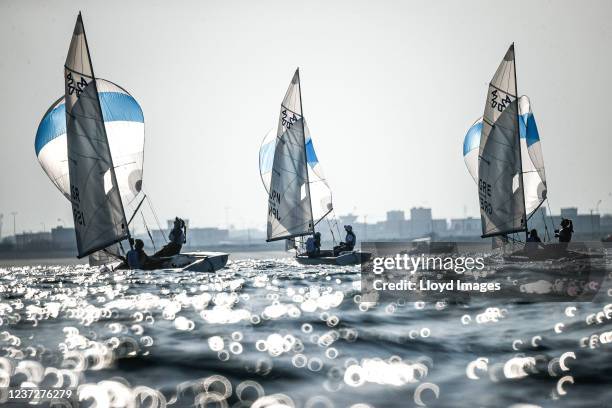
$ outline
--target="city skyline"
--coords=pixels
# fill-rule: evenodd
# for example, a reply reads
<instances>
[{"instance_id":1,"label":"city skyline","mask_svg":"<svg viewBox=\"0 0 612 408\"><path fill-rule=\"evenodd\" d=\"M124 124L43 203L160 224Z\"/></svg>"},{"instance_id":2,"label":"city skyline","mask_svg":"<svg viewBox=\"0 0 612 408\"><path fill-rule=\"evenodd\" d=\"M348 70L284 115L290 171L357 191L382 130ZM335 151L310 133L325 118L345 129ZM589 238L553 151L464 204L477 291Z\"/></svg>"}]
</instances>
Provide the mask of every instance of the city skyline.
<instances>
[{"instance_id":1,"label":"city skyline","mask_svg":"<svg viewBox=\"0 0 612 408\"><path fill-rule=\"evenodd\" d=\"M357 213L373 221L383 219L390 202L398 210L419 206L432 207L436 218L479 217L476 185L466 171L461 153L464 134L483 111L486 86L510 42L516 44L519 93L530 95L540 131L552 210L575 205L583 212L612 213L612 189L605 175L610 174L607 93L612 81L606 73L612 62L612 52L605 45L612 32L606 18L612 9L609 2L591 2L589 9L568 1L555 4L520 2L487 7L487 2L441 2L433 4L389 2L382 8L364 2L312 3L308 5L270 1L258 5L243 1L238 8L228 4L194 3L189 14L157 3L80 3L98 76L115 81L130 91L143 107L147 132L143 185L162 219L179 215L200 226L264 227L268 199L259 179L256 157L262 137L276 124L279 104L295 66L301 66L305 111L318 155L333 190L336 214ZM6 126L0 137L5 148L0 151L0 213L4 214L3 235L12 228L12 212L17 212L17 230L35 230L45 225L48 229L60 220L72 226L70 205L51 184L37 162L32 145L39 120L52 102L63 93L62 69L77 9L66 3L49 9L31 1L0 3L0 48L6 57L0 64L0 80L4 89L0 112ZM250 16L265 9L256 22Z\"/></svg>"},{"instance_id":2,"label":"city skyline","mask_svg":"<svg viewBox=\"0 0 612 408\"><path fill-rule=\"evenodd\" d=\"M449 228L453 221L466 220L476 220L480 226L480 215L455 215L448 217L440 217L436 215L435 209L427 207L412 207L407 209L388 209L380 218L351 212L336 215L335 220L340 227L349 219L353 219L352 223L359 224L367 224L373 226L377 224L392 222L394 217L401 213L403 217L401 221L412 221L411 212L422 210L431 211L431 220L436 221L444 220ZM250 231L265 232L265 223L258 225L243 225L234 223L215 225L203 225L193 224L187 217L186 221L190 229L213 229L233 231ZM580 217L596 216L601 220L612 216L612 212L604 212L593 209L587 211L574 206L561 208L557 211L550 213L546 207L539 210L544 212L548 225L551 221L549 217L558 218L565 212L575 210ZM20 229L17 221L16 234L44 232L48 232L57 227L64 228L70 228L74 225L58 218L57 223L47 224L43 222L38 223L39 228L25 229ZM0 239L13 236L13 219L11 213L8 217L0 218ZM148 229L158 231L165 231L171 229L173 218L159 218L159 227L155 221L146 224ZM136 228L134 228L135 234L142 234L146 232L144 224L135 221ZM539 217L539 213L534 215L534 219ZM325 227L320 229L325 230L330 228Z\"/></svg>"}]
</instances>

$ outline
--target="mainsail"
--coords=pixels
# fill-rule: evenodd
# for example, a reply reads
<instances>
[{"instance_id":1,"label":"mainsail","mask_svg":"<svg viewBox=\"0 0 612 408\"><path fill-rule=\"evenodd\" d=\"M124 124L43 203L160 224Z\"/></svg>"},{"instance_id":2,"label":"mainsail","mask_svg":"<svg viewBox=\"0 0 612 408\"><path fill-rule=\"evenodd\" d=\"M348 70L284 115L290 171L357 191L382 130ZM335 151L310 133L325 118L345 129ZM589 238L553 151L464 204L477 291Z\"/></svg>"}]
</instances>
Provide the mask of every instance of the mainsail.
<instances>
[{"instance_id":1,"label":"mainsail","mask_svg":"<svg viewBox=\"0 0 612 408\"><path fill-rule=\"evenodd\" d=\"M81 258L129 237L129 232L114 167L106 131L98 92L81 15L79 13L73 34L65 65L65 107L70 197L72 205L78 252L78 257Z\"/></svg>"},{"instance_id":2,"label":"mainsail","mask_svg":"<svg viewBox=\"0 0 612 408\"><path fill-rule=\"evenodd\" d=\"M333 210L332 197L331 189L324 174L322 166L318 159L310 133L307 121L304 121L306 137L306 158L308 165L308 176L312 206L313 216L315 226ZM277 139L275 130L271 130L264 139L260 148L259 159L260 175L267 193L269 194Z\"/></svg>"},{"instance_id":3,"label":"mainsail","mask_svg":"<svg viewBox=\"0 0 612 408\"><path fill-rule=\"evenodd\" d=\"M276 135L268 195L267 241L271 241L296 237L311 234L314 230L314 219L311 201L306 141L306 129L303 117L299 73L299 68L295 73L281 105L279 121ZM260 166L263 161L269 160L269 154L260 153Z\"/></svg>"},{"instance_id":4,"label":"mainsail","mask_svg":"<svg viewBox=\"0 0 612 408\"><path fill-rule=\"evenodd\" d=\"M529 98L524 95L519 98L519 126L521 142L521 153L524 190L526 212L528 220L542 204L546 198L547 190L542 150L536 121L532 111ZM480 140L482 131L482 116L472 125L466 134L463 145L463 152L465 164L472 178L478 183L478 169Z\"/></svg>"},{"instance_id":5,"label":"mainsail","mask_svg":"<svg viewBox=\"0 0 612 408\"><path fill-rule=\"evenodd\" d=\"M514 44L508 50L490 83L483 117L481 138L479 150L478 188L480 201L482 228L482 236L486 237L526 231L526 214L521 157L518 110L518 103L515 64Z\"/></svg>"}]
</instances>

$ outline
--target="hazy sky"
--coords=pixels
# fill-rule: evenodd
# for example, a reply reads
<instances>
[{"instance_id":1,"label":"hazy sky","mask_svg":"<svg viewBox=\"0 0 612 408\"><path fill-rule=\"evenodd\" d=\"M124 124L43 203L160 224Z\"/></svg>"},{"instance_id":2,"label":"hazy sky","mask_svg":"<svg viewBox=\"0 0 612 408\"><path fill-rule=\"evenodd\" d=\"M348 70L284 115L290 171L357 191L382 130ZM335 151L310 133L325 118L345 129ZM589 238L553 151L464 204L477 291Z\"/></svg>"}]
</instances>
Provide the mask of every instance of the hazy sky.
<instances>
[{"instance_id":1,"label":"hazy sky","mask_svg":"<svg viewBox=\"0 0 612 408\"><path fill-rule=\"evenodd\" d=\"M561 206L575 205L587 213L601 199L600 211L612 212L611 152L612 106L612 1L214 1L0 1L0 212L5 214L4 236L12 230L9 213L18 210L17 229L34 230L56 224L58 217L72 224L70 205L53 186L37 162L33 143L39 121L52 102L64 93L63 66L78 10L82 10L95 72L125 87L142 105L146 121L145 187L162 219L181 214L197 226L224 226L227 218L238 227L265 227L267 198L258 174L258 149L265 134L277 124L280 103L297 65L301 71L304 110L320 160L333 189L336 212L366 214L369 220L383 219L386 210L431 205L435 217L478 215L477 190L463 163L462 142L467 129L483 112L487 85L510 43L515 42L519 94L529 94L541 135L551 206L556 213Z\"/></svg>"}]
</instances>

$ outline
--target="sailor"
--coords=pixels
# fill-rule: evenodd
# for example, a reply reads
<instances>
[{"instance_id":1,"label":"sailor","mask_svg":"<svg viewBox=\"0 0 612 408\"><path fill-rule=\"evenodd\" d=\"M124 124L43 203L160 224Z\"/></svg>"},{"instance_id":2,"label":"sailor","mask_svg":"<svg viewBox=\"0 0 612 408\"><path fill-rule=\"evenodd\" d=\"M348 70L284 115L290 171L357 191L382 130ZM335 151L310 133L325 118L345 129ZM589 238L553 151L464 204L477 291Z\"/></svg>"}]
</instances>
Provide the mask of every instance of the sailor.
<instances>
[{"instance_id":1,"label":"sailor","mask_svg":"<svg viewBox=\"0 0 612 408\"><path fill-rule=\"evenodd\" d=\"M537 250L540 246L544 247L536 229L532 229L529 233L529 235L526 240L525 250L529 251L533 250Z\"/></svg>"},{"instance_id":2,"label":"sailor","mask_svg":"<svg viewBox=\"0 0 612 408\"><path fill-rule=\"evenodd\" d=\"M352 251L355 246L356 242L356 236L352 229L352 225L347 225L345 226L344 226L346 233L347 233L345 239L345 246L347 251Z\"/></svg>"},{"instance_id":3,"label":"sailor","mask_svg":"<svg viewBox=\"0 0 612 408\"><path fill-rule=\"evenodd\" d=\"M352 229L352 225L345 225L344 227L346 234L345 241L340 243L338 246L334 247L334 255L336 256L340 253L346 251L351 251L354 249L356 242L356 236Z\"/></svg>"},{"instance_id":4,"label":"sailor","mask_svg":"<svg viewBox=\"0 0 612 408\"><path fill-rule=\"evenodd\" d=\"M161 250L157 252L154 256L159 257L168 257L173 256L179 254L183 244L186 242L186 226L184 221L178 217L175 217L174 224L172 229L169 234L169 243L164 246Z\"/></svg>"},{"instance_id":5,"label":"sailor","mask_svg":"<svg viewBox=\"0 0 612 408\"><path fill-rule=\"evenodd\" d=\"M313 236L309 237L306 242L306 252L308 256L308 257L313 258L318 257L320 254L320 233L316 232Z\"/></svg>"},{"instance_id":6,"label":"sailor","mask_svg":"<svg viewBox=\"0 0 612 408\"><path fill-rule=\"evenodd\" d=\"M562 219L560 226L562 226L560 230L554 231L556 232L555 236L558 237L560 243L567 243L571 242L572 235L574 231L573 228L573 224L572 220L568 219Z\"/></svg>"},{"instance_id":7,"label":"sailor","mask_svg":"<svg viewBox=\"0 0 612 408\"><path fill-rule=\"evenodd\" d=\"M142 269L146 264L148 260L148 257L144 251L144 244L142 240L136 239L134 242L134 248L129 251L126 256L127 262L130 269Z\"/></svg>"},{"instance_id":8,"label":"sailor","mask_svg":"<svg viewBox=\"0 0 612 408\"><path fill-rule=\"evenodd\" d=\"M314 235L314 241L317 254L317 256L320 252L321 244L321 234L320 232L316 232Z\"/></svg>"}]
</instances>

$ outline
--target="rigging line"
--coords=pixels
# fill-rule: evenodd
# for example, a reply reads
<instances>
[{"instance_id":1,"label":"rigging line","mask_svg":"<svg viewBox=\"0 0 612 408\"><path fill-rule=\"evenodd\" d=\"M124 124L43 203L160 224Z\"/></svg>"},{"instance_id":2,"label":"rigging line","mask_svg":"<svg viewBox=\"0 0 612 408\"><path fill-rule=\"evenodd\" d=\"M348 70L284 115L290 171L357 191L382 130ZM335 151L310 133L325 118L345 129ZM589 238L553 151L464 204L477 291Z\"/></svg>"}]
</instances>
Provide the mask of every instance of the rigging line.
<instances>
[{"instance_id":1,"label":"rigging line","mask_svg":"<svg viewBox=\"0 0 612 408\"><path fill-rule=\"evenodd\" d=\"M112 253L113 252L108 251L107 247L101 250L103 252L110 257L120 261L126 261L120 255Z\"/></svg>"},{"instance_id":2,"label":"rigging line","mask_svg":"<svg viewBox=\"0 0 612 408\"><path fill-rule=\"evenodd\" d=\"M148 195L146 196L149 207L150 208L152 212L157 225L157 227L166 243L168 242L163 230L162 229L158 217L154 208L152 204L152 202L149 196Z\"/></svg>"},{"instance_id":3,"label":"rigging line","mask_svg":"<svg viewBox=\"0 0 612 408\"><path fill-rule=\"evenodd\" d=\"M549 218L551 222L553 231L554 231L555 224L554 223L554 218L552 216L552 212L550 206L550 202L547 198L547 205L549 214Z\"/></svg>"},{"instance_id":4,"label":"rigging line","mask_svg":"<svg viewBox=\"0 0 612 408\"><path fill-rule=\"evenodd\" d=\"M128 226L129 226L136 215L136 214L140 208L144 201L147 196L146 197L146 193L144 196L133 212L133 213L128 222Z\"/></svg>"},{"instance_id":5,"label":"rigging line","mask_svg":"<svg viewBox=\"0 0 612 408\"><path fill-rule=\"evenodd\" d=\"M551 241L549 231L547 225L546 218L543 211L541 209L540 212L542 216L543 221L545 230L545 237L546 241Z\"/></svg>"},{"instance_id":6,"label":"rigging line","mask_svg":"<svg viewBox=\"0 0 612 408\"><path fill-rule=\"evenodd\" d=\"M152 235L149 229L143 214L141 211L141 216L146 230L149 237L153 246L154 252L155 253L157 252L155 243L153 239Z\"/></svg>"}]
</instances>

